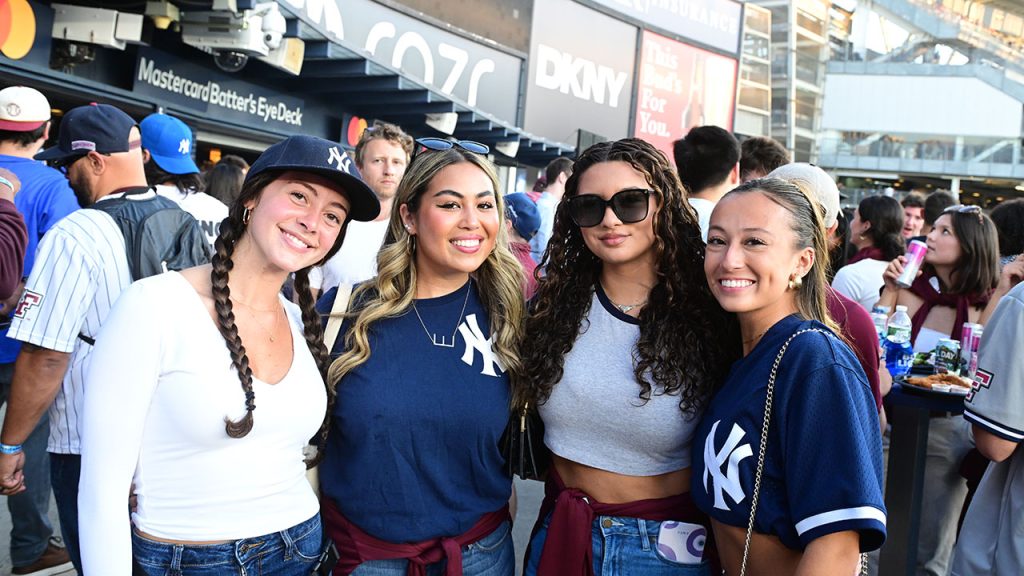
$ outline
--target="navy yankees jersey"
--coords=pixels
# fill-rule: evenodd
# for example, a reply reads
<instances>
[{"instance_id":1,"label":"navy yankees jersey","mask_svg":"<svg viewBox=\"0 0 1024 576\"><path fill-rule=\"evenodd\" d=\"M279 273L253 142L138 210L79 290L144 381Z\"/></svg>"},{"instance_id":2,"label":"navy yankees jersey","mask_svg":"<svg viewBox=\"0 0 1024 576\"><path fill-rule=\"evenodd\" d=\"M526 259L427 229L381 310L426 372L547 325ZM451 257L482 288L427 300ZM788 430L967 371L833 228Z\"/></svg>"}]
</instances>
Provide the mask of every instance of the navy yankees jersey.
<instances>
[{"instance_id":1,"label":"navy yankees jersey","mask_svg":"<svg viewBox=\"0 0 1024 576\"><path fill-rule=\"evenodd\" d=\"M874 400L860 364L850 349L831 333L807 332L794 338L777 372L758 508L755 521L755 532L777 536L786 547L802 551L813 539L839 531L855 530L860 533L862 552L879 548L885 538L885 510L882 492L882 460L880 432ZM822 324L789 316L771 328L748 356L735 363L722 389L713 398L698 429L693 446L693 498L700 509L719 522L745 528L748 523L759 449L768 380L772 365L782 345L793 333L806 328L826 329Z\"/></svg>"},{"instance_id":2,"label":"navy yankees jersey","mask_svg":"<svg viewBox=\"0 0 1024 576\"><path fill-rule=\"evenodd\" d=\"M507 422L510 396L509 376L495 354L490 321L474 282L445 296L415 300L416 307L396 317L377 320L369 329L370 358L339 380L324 460L320 466L321 489L348 519L372 536L391 542L414 542L464 533L484 515L505 506L511 494L511 480L505 469L498 443ZM331 355L338 355L345 350L346 320ZM334 292L324 297L322 312L329 311Z\"/></svg>"}]
</instances>

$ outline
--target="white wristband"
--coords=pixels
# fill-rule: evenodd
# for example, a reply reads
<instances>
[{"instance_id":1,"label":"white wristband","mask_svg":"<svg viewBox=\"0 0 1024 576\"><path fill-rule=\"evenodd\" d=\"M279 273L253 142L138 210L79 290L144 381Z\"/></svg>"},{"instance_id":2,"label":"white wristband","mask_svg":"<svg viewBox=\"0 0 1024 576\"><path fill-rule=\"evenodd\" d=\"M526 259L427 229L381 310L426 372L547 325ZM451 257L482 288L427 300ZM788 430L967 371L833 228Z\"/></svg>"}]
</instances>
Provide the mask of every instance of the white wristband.
<instances>
[{"instance_id":1,"label":"white wristband","mask_svg":"<svg viewBox=\"0 0 1024 576\"><path fill-rule=\"evenodd\" d=\"M6 178L2 176L0 176L0 185L6 185L13 193L15 189L15 188L14 184L9 180Z\"/></svg>"}]
</instances>

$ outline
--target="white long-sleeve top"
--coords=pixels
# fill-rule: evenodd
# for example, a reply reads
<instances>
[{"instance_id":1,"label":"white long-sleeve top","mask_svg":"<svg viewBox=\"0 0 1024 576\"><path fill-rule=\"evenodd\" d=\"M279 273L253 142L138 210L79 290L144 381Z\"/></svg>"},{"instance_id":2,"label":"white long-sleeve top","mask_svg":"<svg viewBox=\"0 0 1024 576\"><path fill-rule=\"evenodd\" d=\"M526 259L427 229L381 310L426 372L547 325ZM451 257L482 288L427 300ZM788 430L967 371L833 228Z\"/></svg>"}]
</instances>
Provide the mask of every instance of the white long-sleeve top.
<instances>
[{"instance_id":1,"label":"white long-sleeve top","mask_svg":"<svg viewBox=\"0 0 1024 576\"><path fill-rule=\"evenodd\" d=\"M81 549L85 573L118 576L131 575L131 530L127 510L129 490L134 481L139 506L130 519L139 530L159 538L193 541L235 540L276 532L305 521L318 512L320 504L306 480L302 449L319 428L327 408L323 380L303 339L300 310L282 298L292 327L293 362L285 378L273 385L254 379L255 405L253 430L244 438L230 438L225 431L224 417L235 420L245 414L244 395L223 338L198 294L182 275L172 272L135 282L118 300L100 332L88 366L85 387L82 464L79 499Z\"/></svg>"}]
</instances>

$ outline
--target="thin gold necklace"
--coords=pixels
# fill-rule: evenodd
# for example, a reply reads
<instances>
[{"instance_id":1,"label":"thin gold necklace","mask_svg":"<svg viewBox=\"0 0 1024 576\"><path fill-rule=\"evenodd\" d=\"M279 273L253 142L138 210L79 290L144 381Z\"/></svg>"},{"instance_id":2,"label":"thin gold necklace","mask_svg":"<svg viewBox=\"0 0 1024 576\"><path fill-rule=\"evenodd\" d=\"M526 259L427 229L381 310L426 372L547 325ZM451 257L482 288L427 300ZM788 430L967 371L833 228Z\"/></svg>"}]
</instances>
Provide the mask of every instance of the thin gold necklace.
<instances>
[{"instance_id":1,"label":"thin gold necklace","mask_svg":"<svg viewBox=\"0 0 1024 576\"><path fill-rule=\"evenodd\" d=\"M234 297L228 297L233 301L238 303L249 310L249 315L266 333L271 343L275 342L274 331L277 327L280 317L279 311L282 310L280 306L270 309L261 309L253 307L241 300ZM264 323L257 317L254 311L257 311L265 313L274 313L274 319L273 330L268 329Z\"/></svg>"}]
</instances>

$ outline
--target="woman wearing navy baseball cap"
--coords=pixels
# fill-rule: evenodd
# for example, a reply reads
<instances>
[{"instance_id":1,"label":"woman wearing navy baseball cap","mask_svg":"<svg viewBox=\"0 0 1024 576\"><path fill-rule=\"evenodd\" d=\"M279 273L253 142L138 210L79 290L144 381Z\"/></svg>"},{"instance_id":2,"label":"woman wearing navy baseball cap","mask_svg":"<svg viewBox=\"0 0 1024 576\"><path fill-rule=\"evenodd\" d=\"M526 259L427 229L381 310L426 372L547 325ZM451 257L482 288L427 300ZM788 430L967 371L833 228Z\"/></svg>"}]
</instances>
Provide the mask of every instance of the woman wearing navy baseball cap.
<instances>
[{"instance_id":1,"label":"woman wearing navy baseball cap","mask_svg":"<svg viewBox=\"0 0 1024 576\"><path fill-rule=\"evenodd\" d=\"M80 504L84 572L112 576L132 574L132 556L145 574L271 574L282 576L310 574L323 549L318 501L305 476L304 449L323 423L328 399L324 381L329 361L306 280L310 267L321 264L339 249L349 220L371 221L379 212L379 202L338 145L315 137L294 136L268 148L252 166L239 197L221 227L212 264L137 281L118 300L97 339L88 372ZM281 297L281 287L292 272L301 298L298 307ZM129 525L125 516L125 497L132 489L138 500Z\"/></svg>"}]
</instances>

